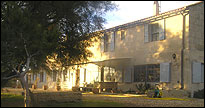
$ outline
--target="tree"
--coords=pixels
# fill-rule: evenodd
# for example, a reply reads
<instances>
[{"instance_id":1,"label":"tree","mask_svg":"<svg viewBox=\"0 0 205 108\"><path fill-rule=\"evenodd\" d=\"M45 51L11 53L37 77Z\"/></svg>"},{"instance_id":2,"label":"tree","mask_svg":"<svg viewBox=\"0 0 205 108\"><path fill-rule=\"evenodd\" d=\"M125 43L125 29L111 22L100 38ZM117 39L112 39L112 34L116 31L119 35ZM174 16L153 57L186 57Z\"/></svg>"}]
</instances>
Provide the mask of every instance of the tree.
<instances>
[{"instance_id":1,"label":"tree","mask_svg":"<svg viewBox=\"0 0 205 108\"><path fill-rule=\"evenodd\" d=\"M1 83L9 80L13 78L19 78L22 84L25 91L25 107L29 106L29 95L30 91L28 85L23 77L28 73L26 72L37 70L41 68L46 68L46 65L45 65L47 57L57 54L57 59L63 63L72 63L81 61L92 55L86 48L91 45L90 42L93 37L97 35L95 31L103 28L103 24L106 20L101 16L108 11L113 9L116 7L109 1L45 1L1 1Z\"/></svg>"}]
</instances>

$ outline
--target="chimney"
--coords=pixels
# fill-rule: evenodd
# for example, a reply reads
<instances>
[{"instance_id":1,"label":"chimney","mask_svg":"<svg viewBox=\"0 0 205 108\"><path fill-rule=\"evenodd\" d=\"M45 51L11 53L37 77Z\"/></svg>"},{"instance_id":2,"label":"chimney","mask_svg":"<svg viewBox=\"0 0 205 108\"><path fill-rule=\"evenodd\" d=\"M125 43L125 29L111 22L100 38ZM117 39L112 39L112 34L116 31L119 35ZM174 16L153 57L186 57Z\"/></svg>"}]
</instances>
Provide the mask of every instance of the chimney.
<instances>
[{"instance_id":1,"label":"chimney","mask_svg":"<svg viewBox=\"0 0 205 108\"><path fill-rule=\"evenodd\" d=\"M158 1L154 1L153 12L154 15L158 15L159 13L159 5Z\"/></svg>"}]
</instances>

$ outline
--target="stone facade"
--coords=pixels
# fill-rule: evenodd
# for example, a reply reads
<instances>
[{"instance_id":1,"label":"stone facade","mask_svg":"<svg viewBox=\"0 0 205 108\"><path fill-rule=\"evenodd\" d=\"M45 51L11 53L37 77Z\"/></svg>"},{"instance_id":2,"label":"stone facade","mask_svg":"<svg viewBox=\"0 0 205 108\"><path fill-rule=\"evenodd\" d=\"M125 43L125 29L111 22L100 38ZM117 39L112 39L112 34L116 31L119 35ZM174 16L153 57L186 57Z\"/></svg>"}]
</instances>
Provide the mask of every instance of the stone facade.
<instances>
[{"instance_id":1,"label":"stone facade","mask_svg":"<svg viewBox=\"0 0 205 108\"><path fill-rule=\"evenodd\" d=\"M188 8L189 10L189 32L187 29L188 33L188 41L189 47L186 49L185 49L187 53L185 53L185 64L186 64L184 68L185 68L187 74L185 74L184 80L188 90L193 93L195 91L202 89L204 89L204 82L200 83L193 83L192 80L192 64L194 61L197 62L204 63L204 2L201 3L189 6Z\"/></svg>"},{"instance_id":2,"label":"stone facade","mask_svg":"<svg viewBox=\"0 0 205 108\"><path fill-rule=\"evenodd\" d=\"M103 32L110 36L110 38L105 38L104 34L102 39L96 38L98 41L94 43L92 47L88 48L93 52L93 57L89 58L90 61L86 64L70 66L65 68L66 73L66 77L64 77L64 74L58 74L57 77L60 77L62 88L67 88L75 86L81 87L85 87L89 84L94 84L94 82L118 82L118 90L123 91L136 91L136 84L145 83L145 81L138 81L137 65L138 66L144 65L146 67L143 71L146 76L145 80L149 79L153 79L153 77L158 77L156 81L146 81L153 86L158 83L163 90L177 90L182 89L193 94L193 91L199 90L204 88L204 80L198 83L193 83L193 62L198 62L204 65L204 2L200 2L195 4L160 14L156 16L153 16L133 22L125 24L108 29ZM48 85L48 88L55 88L56 82L52 80L52 75L46 76L47 82L40 85L44 84ZM149 29L157 24L159 25L158 32L159 34L154 38L155 35L153 31L156 29ZM148 69L150 69L154 72L155 76L149 73ZM154 65L158 66L158 68L153 68ZM151 68L147 67L152 66Z\"/></svg>"}]
</instances>

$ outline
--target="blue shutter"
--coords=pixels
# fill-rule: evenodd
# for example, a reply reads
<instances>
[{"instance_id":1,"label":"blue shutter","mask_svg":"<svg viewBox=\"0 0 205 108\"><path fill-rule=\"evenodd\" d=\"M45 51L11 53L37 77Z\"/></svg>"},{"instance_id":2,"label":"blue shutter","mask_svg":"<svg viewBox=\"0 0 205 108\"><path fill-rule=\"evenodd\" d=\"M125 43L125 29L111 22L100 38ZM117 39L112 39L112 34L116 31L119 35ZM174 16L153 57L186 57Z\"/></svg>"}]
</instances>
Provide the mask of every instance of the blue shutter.
<instances>
[{"instance_id":1,"label":"blue shutter","mask_svg":"<svg viewBox=\"0 0 205 108\"><path fill-rule=\"evenodd\" d=\"M33 79L35 82L36 78L36 74L32 74L34 75L34 79Z\"/></svg>"},{"instance_id":2,"label":"blue shutter","mask_svg":"<svg viewBox=\"0 0 205 108\"><path fill-rule=\"evenodd\" d=\"M43 72L44 76L43 74L43 82L46 82L46 72Z\"/></svg>"},{"instance_id":3,"label":"blue shutter","mask_svg":"<svg viewBox=\"0 0 205 108\"><path fill-rule=\"evenodd\" d=\"M115 32L111 32L111 39L110 50L113 51L114 51L115 47Z\"/></svg>"},{"instance_id":4,"label":"blue shutter","mask_svg":"<svg viewBox=\"0 0 205 108\"><path fill-rule=\"evenodd\" d=\"M104 36L103 36L100 41L101 41L100 47L101 46L100 48L102 53L103 51L104 53Z\"/></svg>"},{"instance_id":5,"label":"blue shutter","mask_svg":"<svg viewBox=\"0 0 205 108\"><path fill-rule=\"evenodd\" d=\"M149 24L145 24L144 27L144 42L149 42L149 30L148 27L149 29Z\"/></svg>"},{"instance_id":6,"label":"blue shutter","mask_svg":"<svg viewBox=\"0 0 205 108\"><path fill-rule=\"evenodd\" d=\"M126 68L125 72L124 73L124 82L131 82L131 68Z\"/></svg>"},{"instance_id":7,"label":"blue shutter","mask_svg":"<svg viewBox=\"0 0 205 108\"><path fill-rule=\"evenodd\" d=\"M163 19L159 21L159 40L164 40L165 38L165 19Z\"/></svg>"},{"instance_id":8,"label":"blue shutter","mask_svg":"<svg viewBox=\"0 0 205 108\"><path fill-rule=\"evenodd\" d=\"M170 73L171 70L170 69L170 63L160 63L160 82L170 82L171 71Z\"/></svg>"},{"instance_id":9,"label":"blue shutter","mask_svg":"<svg viewBox=\"0 0 205 108\"><path fill-rule=\"evenodd\" d=\"M201 63L197 62L193 62L192 67L192 79L193 83L198 83L202 82L202 76L201 78L202 74L202 68Z\"/></svg>"}]
</instances>

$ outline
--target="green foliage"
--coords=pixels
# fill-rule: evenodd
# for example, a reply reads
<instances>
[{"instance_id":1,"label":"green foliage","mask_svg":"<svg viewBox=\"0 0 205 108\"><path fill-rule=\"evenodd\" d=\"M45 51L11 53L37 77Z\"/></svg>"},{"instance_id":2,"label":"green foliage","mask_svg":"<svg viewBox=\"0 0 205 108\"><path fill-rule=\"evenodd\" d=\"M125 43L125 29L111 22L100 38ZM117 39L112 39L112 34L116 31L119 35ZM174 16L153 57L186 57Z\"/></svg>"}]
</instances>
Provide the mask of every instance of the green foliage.
<instances>
[{"instance_id":1,"label":"green foliage","mask_svg":"<svg viewBox=\"0 0 205 108\"><path fill-rule=\"evenodd\" d=\"M37 71L42 68L47 68L45 64L46 62L47 56L57 54L57 60L63 64L63 65L70 64L86 60L88 59L86 58L92 56L92 53L88 50L86 48L92 45L93 40L91 39L99 33L94 32L103 28L103 24L106 20L102 16L107 12L115 8L111 1L2 1L1 4L1 76L8 76L12 73L13 67L20 71L25 67L27 56L26 49L30 56L33 55L31 61L30 66L32 71Z\"/></svg>"},{"instance_id":2,"label":"green foliage","mask_svg":"<svg viewBox=\"0 0 205 108\"><path fill-rule=\"evenodd\" d=\"M148 90L152 89L150 84L145 84L147 85L143 84L136 84L136 88L137 88L139 94L143 94Z\"/></svg>"},{"instance_id":3,"label":"green foliage","mask_svg":"<svg viewBox=\"0 0 205 108\"><path fill-rule=\"evenodd\" d=\"M106 101L102 100L95 100L87 99L85 100L81 101L83 102L75 103L54 103L54 105L48 104L46 105L49 106L54 106L58 107L56 106L61 107L125 107L127 106L121 103L115 102Z\"/></svg>"},{"instance_id":4,"label":"green foliage","mask_svg":"<svg viewBox=\"0 0 205 108\"><path fill-rule=\"evenodd\" d=\"M107 101L101 100L95 100L87 99L83 99L82 102L74 103L61 103L51 102L39 103L43 105L40 107L125 107L127 106L121 103ZM24 106L23 101L23 99L24 97L20 95L14 95L6 93L1 93L1 106L4 107L22 107ZM12 103L14 104L11 104Z\"/></svg>"},{"instance_id":5,"label":"green foliage","mask_svg":"<svg viewBox=\"0 0 205 108\"><path fill-rule=\"evenodd\" d=\"M194 96L192 97L197 98L204 99L204 89L200 90L196 91L198 92L194 92Z\"/></svg>"},{"instance_id":6,"label":"green foliage","mask_svg":"<svg viewBox=\"0 0 205 108\"><path fill-rule=\"evenodd\" d=\"M36 56L33 57L33 61L39 61L39 63L45 60L45 56L46 56L55 50L57 45L58 45L58 40L60 33L57 28L58 27L53 27L53 28L49 30L47 26L48 25L44 25L36 19L33 18L33 14L30 12L28 8L24 8L26 7L18 2L7 1L9 2L2 2L3 6L2 7L3 12L2 10L1 31L1 46L2 44L1 51L1 64L6 67L5 68L9 66L14 67L18 66L25 64L27 56L26 52L25 51L25 45L30 55L39 53L38 54L37 58Z\"/></svg>"},{"instance_id":7,"label":"green foliage","mask_svg":"<svg viewBox=\"0 0 205 108\"><path fill-rule=\"evenodd\" d=\"M1 93L1 107L24 107L24 96L11 94L7 93Z\"/></svg>"}]
</instances>

